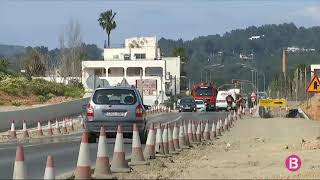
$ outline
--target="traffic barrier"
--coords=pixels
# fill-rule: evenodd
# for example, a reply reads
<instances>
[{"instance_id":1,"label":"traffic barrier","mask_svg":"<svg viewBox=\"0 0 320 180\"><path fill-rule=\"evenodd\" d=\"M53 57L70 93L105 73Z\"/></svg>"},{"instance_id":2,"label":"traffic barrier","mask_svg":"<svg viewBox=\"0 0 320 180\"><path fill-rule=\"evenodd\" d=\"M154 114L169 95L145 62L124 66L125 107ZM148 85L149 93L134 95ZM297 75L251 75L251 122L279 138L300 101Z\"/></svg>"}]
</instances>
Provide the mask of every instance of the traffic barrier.
<instances>
[{"instance_id":1,"label":"traffic barrier","mask_svg":"<svg viewBox=\"0 0 320 180\"><path fill-rule=\"evenodd\" d=\"M163 144L164 152L165 154L169 154L169 149L168 134L168 124L165 124L165 125L162 135Z\"/></svg>"},{"instance_id":2,"label":"traffic barrier","mask_svg":"<svg viewBox=\"0 0 320 180\"><path fill-rule=\"evenodd\" d=\"M184 127L181 121L179 132L179 147L183 149L187 149L190 147L188 146L187 146L184 133Z\"/></svg>"},{"instance_id":3,"label":"traffic barrier","mask_svg":"<svg viewBox=\"0 0 320 180\"><path fill-rule=\"evenodd\" d=\"M29 138L30 136L29 137L29 132L28 132L25 120L23 120L23 137L25 138Z\"/></svg>"},{"instance_id":4,"label":"traffic barrier","mask_svg":"<svg viewBox=\"0 0 320 180\"><path fill-rule=\"evenodd\" d=\"M213 119L212 124L210 135L210 139L213 140L216 138L216 127L215 122Z\"/></svg>"},{"instance_id":5,"label":"traffic barrier","mask_svg":"<svg viewBox=\"0 0 320 180\"><path fill-rule=\"evenodd\" d=\"M48 130L47 128L48 134L49 136L53 135L52 126L51 127L51 122L49 119L48 124Z\"/></svg>"},{"instance_id":6,"label":"traffic barrier","mask_svg":"<svg viewBox=\"0 0 320 180\"><path fill-rule=\"evenodd\" d=\"M54 163L53 156L49 155L48 154L46 165L44 176L44 179L47 180L51 180L55 179Z\"/></svg>"},{"instance_id":7,"label":"traffic barrier","mask_svg":"<svg viewBox=\"0 0 320 180\"><path fill-rule=\"evenodd\" d=\"M16 139L17 137L15 128L14 119L11 124L10 134L10 138L12 139Z\"/></svg>"},{"instance_id":8,"label":"traffic barrier","mask_svg":"<svg viewBox=\"0 0 320 180\"><path fill-rule=\"evenodd\" d=\"M128 161L125 160L124 142L123 137L123 133L122 126L120 125L118 125L117 133L116 137L114 150L113 159L111 163L111 171L114 172L130 172L131 170L128 164Z\"/></svg>"},{"instance_id":9,"label":"traffic barrier","mask_svg":"<svg viewBox=\"0 0 320 180\"><path fill-rule=\"evenodd\" d=\"M37 134L39 136L43 136L43 133L40 121L38 121Z\"/></svg>"},{"instance_id":10,"label":"traffic barrier","mask_svg":"<svg viewBox=\"0 0 320 180\"><path fill-rule=\"evenodd\" d=\"M178 144L180 144L179 141L179 132L176 121L174 124L173 135L173 139L174 147L176 151L181 151L180 145Z\"/></svg>"},{"instance_id":11,"label":"traffic barrier","mask_svg":"<svg viewBox=\"0 0 320 180\"><path fill-rule=\"evenodd\" d=\"M201 142L201 125L199 121L198 124L196 132L196 140L197 142Z\"/></svg>"},{"instance_id":12,"label":"traffic barrier","mask_svg":"<svg viewBox=\"0 0 320 180\"><path fill-rule=\"evenodd\" d=\"M193 142L196 142L197 141L196 134L196 130L195 121L192 121L192 134Z\"/></svg>"},{"instance_id":13,"label":"traffic barrier","mask_svg":"<svg viewBox=\"0 0 320 180\"><path fill-rule=\"evenodd\" d=\"M106 179L109 175L111 180L113 177L111 172L109 158L107 152L107 145L106 132L104 127L100 127L100 132L98 144L97 154L95 167L93 175L94 178L101 178Z\"/></svg>"},{"instance_id":14,"label":"traffic barrier","mask_svg":"<svg viewBox=\"0 0 320 180\"><path fill-rule=\"evenodd\" d=\"M29 178L27 176L26 167L24 163L25 158L24 155L24 151L23 146L19 145L18 146L16 151L16 155L14 164L13 179L25 179Z\"/></svg>"},{"instance_id":15,"label":"traffic barrier","mask_svg":"<svg viewBox=\"0 0 320 180\"><path fill-rule=\"evenodd\" d=\"M203 136L205 141L211 140L210 139L209 126L209 122L207 119L205 126Z\"/></svg>"},{"instance_id":16,"label":"traffic barrier","mask_svg":"<svg viewBox=\"0 0 320 180\"><path fill-rule=\"evenodd\" d=\"M192 129L192 125L191 120L189 120L188 125L188 129L187 133L189 142L192 143L194 142L193 137Z\"/></svg>"},{"instance_id":17,"label":"traffic barrier","mask_svg":"<svg viewBox=\"0 0 320 180\"><path fill-rule=\"evenodd\" d=\"M149 163L145 161L145 160L142 149L141 144L139 133L139 132L138 128L136 124L134 124L133 127L132 143L132 147L131 160L129 163L129 165L145 165Z\"/></svg>"},{"instance_id":18,"label":"traffic barrier","mask_svg":"<svg viewBox=\"0 0 320 180\"><path fill-rule=\"evenodd\" d=\"M82 133L80 148L78 156L77 165L74 175L75 175L75 178L73 179L91 179L91 170L90 155L90 151L88 137L88 132L86 131Z\"/></svg>"},{"instance_id":19,"label":"traffic barrier","mask_svg":"<svg viewBox=\"0 0 320 180\"><path fill-rule=\"evenodd\" d=\"M149 129L148 135L145 148L144 151L144 155L146 159L155 159L155 136L154 125L155 124L151 123Z\"/></svg>"},{"instance_id":20,"label":"traffic barrier","mask_svg":"<svg viewBox=\"0 0 320 180\"><path fill-rule=\"evenodd\" d=\"M177 154L177 150L176 152L173 141L173 133L171 129L170 124L168 126L168 142L169 150L169 154Z\"/></svg>"},{"instance_id":21,"label":"traffic barrier","mask_svg":"<svg viewBox=\"0 0 320 180\"><path fill-rule=\"evenodd\" d=\"M186 146L190 146L190 144L187 132L187 125L184 120L183 123L184 134Z\"/></svg>"},{"instance_id":22,"label":"traffic barrier","mask_svg":"<svg viewBox=\"0 0 320 180\"><path fill-rule=\"evenodd\" d=\"M58 120L56 120L55 127L56 134L61 134L61 132Z\"/></svg>"},{"instance_id":23,"label":"traffic barrier","mask_svg":"<svg viewBox=\"0 0 320 180\"><path fill-rule=\"evenodd\" d=\"M165 154L163 144L162 134L161 123L158 123L156 134L156 144L155 148L156 156L160 156Z\"/></svg>"}]
</instances>

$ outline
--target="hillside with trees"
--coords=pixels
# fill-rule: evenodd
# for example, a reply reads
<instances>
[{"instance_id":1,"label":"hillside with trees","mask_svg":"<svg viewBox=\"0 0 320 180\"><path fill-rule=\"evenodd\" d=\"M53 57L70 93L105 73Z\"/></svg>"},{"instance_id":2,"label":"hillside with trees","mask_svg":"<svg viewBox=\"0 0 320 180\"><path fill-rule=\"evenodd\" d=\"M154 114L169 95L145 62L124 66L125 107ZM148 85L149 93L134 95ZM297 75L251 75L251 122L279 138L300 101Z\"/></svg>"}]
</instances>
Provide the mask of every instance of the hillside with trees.
<instances>
[{"instance_id":1,"label":"hillside with trees","mask_svg":"<svg viewBox=\"0 0 320 180\"><path fill-rule=\"evenodd\" d=\"M288 47L297 47L307 49L314 49L311 51L297 51L288 53L289 66L288 67L289 73L292 77L299 64L307 66L313 63L320 63L320 32L320 27L312 27L308 28L295 26L293 23L286 23L277 25L274 24L259 26L251 26L245 29L241 29L233 30L222 35L214 35L202 36L189 41L178 40L174 40L162 38L158 41L164 56L171 56L175 48L184 48L188 59L185 69L187 74L187 77L196 82L201 80L201 69L202 71L202 81L205 80L206 69L211 72L212 77L218 84L231 83L232 78L251 80L252 78L251 70L244 67L252 67L265 74L266 86L268 86L273 80L281 78L281 70L282 50ZM251 58L240 58L240 54L249 56ZM261 74L258 82L263 82L263 77ZM258 89L262 88L261 83Z\"/></svg>"}]
</instances>

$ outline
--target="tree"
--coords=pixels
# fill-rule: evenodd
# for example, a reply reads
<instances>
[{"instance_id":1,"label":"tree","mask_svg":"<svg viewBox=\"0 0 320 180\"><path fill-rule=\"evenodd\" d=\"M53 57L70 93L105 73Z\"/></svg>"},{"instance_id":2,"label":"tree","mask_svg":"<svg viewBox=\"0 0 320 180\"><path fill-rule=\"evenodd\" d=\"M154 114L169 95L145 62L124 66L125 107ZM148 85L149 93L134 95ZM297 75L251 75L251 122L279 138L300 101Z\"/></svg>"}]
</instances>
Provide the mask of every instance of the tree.
<instances>
[{"instance_id":1,"label":"tree","mask_svg":"<svg viewBox=\"0 0 320 180\"><path fill-rule=\"evenodd\" d=\"M30 76L43 76L45 75L46 67L45 68L46 55L41 54L37 49L29 47L27 47L26 55L23 58L23 65L25 69L27 74Z\"/></svg>"},{"instance_id":2,"label":"tree","mask_svg":"<svg viewBox=\"0 0 320 180\"><path fill-rule=\"evenodd\" d=\"M116 28L116 23L114 19L116 14L116 12L113 12L112 9L109 10L100 14L100 16L98 20L99 24L102 28L102 29L106 31L108 40L108 47L110 47L110 35L112 30Z\"/></svg>"},{"instance_id":3,"label":"tree","mask_svg":"<svg viewBox=\"0 0 320 180\"><path fill-rule=\"evenodd\" d=\"M9 64L8 60L7 60L4 58L0 58L0 71L7 71Z\"/></svg>"},{"instance_id":4,"label":"tree","mask_svg":"<svg viewBox=\"0 0 320 180\"><path fill-rule=\"evenodd\" d=\"M56 65L57 67L55 71L58 71L58 74L65 80L70 77L81 77L81 63L83 56L83 51L80 25L77 21L71 20L70 21L66 28L66 31L61 33L59 39L60 48L58 58Z\"/></svg>"}]
</instances>

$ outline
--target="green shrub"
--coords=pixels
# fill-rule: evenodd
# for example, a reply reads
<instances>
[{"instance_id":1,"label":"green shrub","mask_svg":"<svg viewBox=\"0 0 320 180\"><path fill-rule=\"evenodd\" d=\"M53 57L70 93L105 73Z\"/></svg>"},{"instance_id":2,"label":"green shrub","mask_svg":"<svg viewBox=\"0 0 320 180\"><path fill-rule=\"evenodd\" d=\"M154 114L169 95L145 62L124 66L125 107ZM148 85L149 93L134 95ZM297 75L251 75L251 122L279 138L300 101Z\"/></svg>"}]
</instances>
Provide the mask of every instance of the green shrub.
<instances>
[{"instance_id":1,"label":"green shrub","mask_svg":"<svg viewBox=\"0 0 320 180\"><path fill-rule=\"evenodd\" d=\"M48 100L47 97L41 95L40 94L37 98L40 103L43 103L47 101Z\"/></svg>"},{"instance_id":2,"label":"green shrub","mask_svg":"<svg viewBox=\"0 0 320 180\"><path fill-rule=\"evenodd\" d=\"M21 102L17 101L13 101L10 103L14 106L21 106Z\"/></svg>"},{"instance_id":3,"label":"green shrub","mask_svg":"<svg viewBox=\"0 0 320 180\"><path fill-rule=\"evenodd\" d=\"M50 93L46 95L46 97L48 100L55 97L55 95L51 93Z\"/></svg>"}]
</instances>

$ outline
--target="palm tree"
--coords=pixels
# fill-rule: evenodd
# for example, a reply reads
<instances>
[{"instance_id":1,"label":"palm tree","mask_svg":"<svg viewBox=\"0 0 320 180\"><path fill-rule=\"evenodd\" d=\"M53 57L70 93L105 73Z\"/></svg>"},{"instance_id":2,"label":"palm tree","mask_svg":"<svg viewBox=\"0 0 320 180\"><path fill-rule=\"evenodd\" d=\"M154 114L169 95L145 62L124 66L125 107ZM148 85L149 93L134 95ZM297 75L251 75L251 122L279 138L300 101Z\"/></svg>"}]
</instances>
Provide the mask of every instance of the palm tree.
<instances>
[{"instance_id":1,"label":"palm tree","mask_svg":"<svg viewBox=\"0 0 320 180\"><path fill-rule=\"evenodd\" d=\"M116 23L114 19L116 14L116 12L113 12L111 8L110 10L101 13L100 16L98 20L99 24L102 28L102 29L106 31L108 40L108 48L110 45L110 35L112 30L116 28Z\"/></svg>"}]
</instances>

